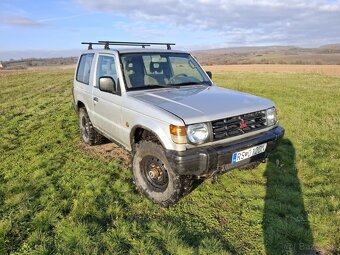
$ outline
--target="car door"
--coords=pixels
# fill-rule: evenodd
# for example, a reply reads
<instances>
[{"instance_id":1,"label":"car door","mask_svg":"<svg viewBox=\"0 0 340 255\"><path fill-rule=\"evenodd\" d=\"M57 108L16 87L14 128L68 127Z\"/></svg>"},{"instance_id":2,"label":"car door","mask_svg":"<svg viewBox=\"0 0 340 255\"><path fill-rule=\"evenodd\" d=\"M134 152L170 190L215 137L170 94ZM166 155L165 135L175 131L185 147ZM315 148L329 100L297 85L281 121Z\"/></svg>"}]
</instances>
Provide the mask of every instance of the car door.
<instances>
[{"instance_id":1,"label":"car door","mask_svg":"<svg viewBox=\"0 0 340 255\"><path fill-rule=\"evenodd\" d=\"M110 54L98 54L98 58L96 70L95 85L93 88L94 121L94 126L101 131L106 135L111 138L121 143L121 129L122 125L121 116L121 99L119 82L117 74L117 68L115 56ZM99 88L99 78L105 76L111 76L117 85L118 89L116 93L112 93L101 91Z\"/></svg>"}]
</instances>

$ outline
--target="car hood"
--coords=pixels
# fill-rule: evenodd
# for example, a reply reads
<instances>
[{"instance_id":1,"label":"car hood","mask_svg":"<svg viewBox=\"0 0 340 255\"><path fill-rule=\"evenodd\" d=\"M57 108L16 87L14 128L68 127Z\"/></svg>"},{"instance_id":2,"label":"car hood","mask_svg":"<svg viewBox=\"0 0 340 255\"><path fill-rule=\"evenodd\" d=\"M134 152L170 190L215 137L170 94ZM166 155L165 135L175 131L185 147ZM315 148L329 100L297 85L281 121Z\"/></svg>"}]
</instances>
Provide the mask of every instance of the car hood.
<instances>
[{"instance_id":1,"label":"car hood","mask_svg":"<svg viewBox=\"0 0 340 255\"><path fill-rule=\"evenodd\" d=\"M252 112L266 109L275 105L269 100L256 96L215 86L201 86L196 86L173 88L161 89L133 92L131 95L137 99L165 110L181 118L186 124L190 124L215 120L239 115Z\"/></svg>"}]
</instances>

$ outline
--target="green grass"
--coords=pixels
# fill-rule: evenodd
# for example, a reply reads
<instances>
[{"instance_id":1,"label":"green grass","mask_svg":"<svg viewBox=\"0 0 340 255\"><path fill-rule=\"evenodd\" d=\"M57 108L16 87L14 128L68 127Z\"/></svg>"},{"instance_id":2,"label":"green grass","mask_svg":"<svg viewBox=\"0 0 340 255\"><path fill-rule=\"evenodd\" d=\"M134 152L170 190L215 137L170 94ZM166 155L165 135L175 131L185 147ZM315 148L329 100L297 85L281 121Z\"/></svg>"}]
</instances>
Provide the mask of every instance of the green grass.
<instances>
[{"instance_id":1,"label":"green grass","mask_svg":"<svg viewBox=\"0 0 340 255\"><path fill-rule=\"evenodd\" d=\"M312 254L313 249L328 253L339 253L340 234L340 192L339 181L340 159L339 126L340 78L306 74L284 74L214 73L215 81L220 85L266 97L276 102L279 112L281 125L286 129L285 137L276 153L272 155L268 163L262 165L255 171L232 171L222 176L215 182L208 180L170 209L159 208L137 193L134 188L130 171L116 162L107 162L86 153L81 149L76 116L71 107L71 93L73 70L49 73L43 72L15 74L0 76L0 122L0 254L220 254Z\"/></svg>"}]
</instances>

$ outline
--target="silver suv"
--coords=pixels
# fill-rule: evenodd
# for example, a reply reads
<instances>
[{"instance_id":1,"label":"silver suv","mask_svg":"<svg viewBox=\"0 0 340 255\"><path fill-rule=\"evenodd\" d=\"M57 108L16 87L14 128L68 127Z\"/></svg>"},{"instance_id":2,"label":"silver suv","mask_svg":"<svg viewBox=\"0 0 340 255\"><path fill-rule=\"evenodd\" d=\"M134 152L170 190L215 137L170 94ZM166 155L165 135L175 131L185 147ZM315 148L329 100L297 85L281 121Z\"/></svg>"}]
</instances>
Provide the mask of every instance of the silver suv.
<instances>
[{"instance_id":1,"label":"silver suv","mask_svg":"<svg viewBox=\"0 0 340 255\"><path fill-rule=\"evenodd\" d=\"M219 87L213 83L211 72L205 72L193 56L187 52L171 50L171 43L164 43L168 49L153 49L144 47L155 44L164 45L162 43L113 42L100 42L96 43L82 43L88 45L88 50L81 54L75 74L73 92L73 105L79 116L79 124L83 141L89 145L99 144L104 136L132 153L132 169L134 181L138 190L156 203L166 207L177 202L183 195L188 193L200 180L222 173L234 168L254 169L260 162L264 162L283 136L285 130L279 126L274 104L269 100L257 96ZM139 48L110 49L112 45L138 46ZM104 49L92 49L93 44L104 45Z\"/></svg>"}]
</instances>

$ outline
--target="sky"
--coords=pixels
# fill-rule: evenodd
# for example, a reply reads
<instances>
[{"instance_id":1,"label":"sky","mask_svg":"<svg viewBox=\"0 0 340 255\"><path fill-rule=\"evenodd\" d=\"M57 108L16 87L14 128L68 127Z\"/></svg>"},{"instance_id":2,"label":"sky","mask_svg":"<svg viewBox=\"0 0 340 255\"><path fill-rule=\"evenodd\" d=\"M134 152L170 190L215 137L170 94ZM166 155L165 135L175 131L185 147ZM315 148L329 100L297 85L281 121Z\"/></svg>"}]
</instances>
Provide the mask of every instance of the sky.
<instances>
[{"instance_id":1,"label":"sky","mask_svg":"<svg viewBox=\"0 0 340 255\"><path fill-rule=\"evenodd\" d=\"M291 45L306 47L313 47L340 42L340 0L287 0L283 1L269 0L165 0L69 0L54 1L38 0L33 1L21 0L0 0L0 52L49 51L63 51L83 48L79 42L104 40L125 41L175 42L177 48L189 50L246 46Z\"/></svg>"}]
</instances>

